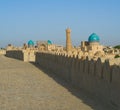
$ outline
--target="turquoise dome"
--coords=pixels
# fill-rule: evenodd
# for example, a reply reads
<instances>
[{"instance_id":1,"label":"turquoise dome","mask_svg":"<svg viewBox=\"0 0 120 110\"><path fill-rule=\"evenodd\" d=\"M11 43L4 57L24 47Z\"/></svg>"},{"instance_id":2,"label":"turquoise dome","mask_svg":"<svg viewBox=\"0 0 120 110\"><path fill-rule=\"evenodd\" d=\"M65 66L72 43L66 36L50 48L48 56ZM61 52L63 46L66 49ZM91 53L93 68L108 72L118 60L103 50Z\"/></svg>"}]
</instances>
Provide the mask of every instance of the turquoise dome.
<instances>
[{"instance_id":1,"label":"turquoise dome","mask_svg":"<svg viewBox=\"0 0 120 110\"><path fill-rule=\"evenodd\" d=\"M34 46L34 43L31 39L29 42L28 40L28 45Z\"/></svg>"},{"instance_id":2,"label":"turquoise dome","mask_svg":"<svg viewBox=\"0 0 120 110\"><path fill-rule=\"evenodd\" d=\"M99 36L94 33L90 35L88 39L88 42L99 42L100 41Z\"/></svg>"},{"instance_id":3,"label":"turquoise dome","mask_svg":"<svg viewBox=\"0 0 120 110\"><path fill-rule=\"evenodd\" d=\"M49 40L47 41L48 45L51 45L53 43Z\"/></svg>"}]
</instances>

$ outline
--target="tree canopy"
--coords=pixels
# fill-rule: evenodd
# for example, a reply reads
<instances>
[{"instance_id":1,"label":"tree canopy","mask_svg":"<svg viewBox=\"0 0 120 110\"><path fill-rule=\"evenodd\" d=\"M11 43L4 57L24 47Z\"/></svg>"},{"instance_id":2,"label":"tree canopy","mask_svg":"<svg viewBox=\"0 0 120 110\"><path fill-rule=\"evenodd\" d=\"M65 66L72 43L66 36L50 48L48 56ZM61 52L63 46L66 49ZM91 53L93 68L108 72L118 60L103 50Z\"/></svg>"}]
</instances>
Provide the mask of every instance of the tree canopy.
<instances>
[{"instance_id":1,"label":"tree canopy","mask_svg":"<svg viewBox=\"0 0 120 110\"><path fill-rule=\"evenodd\" d=\"M120 49L120 45L116 45L118 46L114 46L114 48Z\"/></svg>"}]
</instances>

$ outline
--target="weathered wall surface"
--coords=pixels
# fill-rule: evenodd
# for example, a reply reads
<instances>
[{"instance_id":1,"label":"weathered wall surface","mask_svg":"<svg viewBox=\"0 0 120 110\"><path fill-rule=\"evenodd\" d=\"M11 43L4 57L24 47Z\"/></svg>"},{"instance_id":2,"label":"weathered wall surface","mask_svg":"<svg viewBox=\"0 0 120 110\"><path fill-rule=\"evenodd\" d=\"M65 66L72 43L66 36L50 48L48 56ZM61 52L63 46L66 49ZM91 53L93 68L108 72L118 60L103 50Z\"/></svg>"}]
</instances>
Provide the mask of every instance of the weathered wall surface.
<instances>
[{"instance_id":1,"label":"weathered wall surface","mask_svg":"<svg viewBox=\"0 0 120 110\"><path fill-rule=\"evenodd\" d=\"M17 59L22 60L25 62L30 62L28 61L33 62L35 61L35 53L34 52L30 52L19 50L8 50L10 51L6 51L6 56L9 57Z\"/></svg>"},{"instance_id":2,"label":"weathered wall surface","mask_svg":"<svg viewBox=\"0 0 120 110\"><path fill-rule=\"evenodd\" d=\"M6 54L6 50L0 50L0 55L5 55Z\"/></svg>"},{"instance_id":3,"label":"weathered wall surface","mask_svg":"<svg viewBox=\"0 0 120 110\"><path fill-rule=\"evenodd\" d=\"M116 65L111 66L109 63L109 61L104 61L104 59L99 59L96 61L87 59L85 60L79 59L79 56L75 57L75 56L73 57L65 55L52 54L44 53L36 53L36 64L37 62L40 66L50 70L60 76L73 85L79 88L82 88L87 91L98 97L102 100L114 106L115 107L120 109L120 67Z\"/></svg>"},{"instance_id":4,"label":"weathered wall surface","mask_svg":"<svg viewBox=\"0 0 120 110\"><path fill-rule=\"evenodd\" d=\"M9 50L11 51L6 51L6 56L9 57L21 60L24 60L23 52L20 50Z\"/></svg>"}]
</instances>

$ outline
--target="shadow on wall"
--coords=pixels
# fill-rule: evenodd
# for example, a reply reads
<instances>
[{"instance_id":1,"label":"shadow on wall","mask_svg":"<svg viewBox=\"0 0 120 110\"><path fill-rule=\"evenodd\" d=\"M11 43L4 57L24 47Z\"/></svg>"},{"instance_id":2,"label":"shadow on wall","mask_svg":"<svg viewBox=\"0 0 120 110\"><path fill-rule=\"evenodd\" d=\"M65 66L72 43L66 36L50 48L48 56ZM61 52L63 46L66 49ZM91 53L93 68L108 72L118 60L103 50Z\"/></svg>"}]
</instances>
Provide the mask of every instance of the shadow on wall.
<instances>
[{"instance_id":1,"label":"shadow on wall","mask_svg":"<svg viewBox=\"0 0 120 110\"><path fill-rule=\"evenodd\" d=\"M71 85L72 85L80 90L81 90L81 88L91 94L92 94L101 100L105 103L111 105L116 108L120 108L120 67L116 65L110 66L109 61L102 61L104 60L99 58L97 61L87 59L83 60L78 58L80 58L79 56L75 57L75 56L72 57L67 55L61 54L40 53L36 53L36 61L35 61L37 65L45 69L50 71L63 79Z\"/></svg>"},{"instance_id":2,"label":"shadow on wall","mask_svg":"<svg viewBox=\"0 0 120 110\"><path fill-rule=\"evenodd\" d=\"M24 59L23 54L24 53L20 50L9 50L11 51L6 51L5 57L6 56L11 58L20 59L18 60L23 60Z\"/></svg>"},{"instance_id":3,"label":"shadow on wall","mask_svg":"<svg viewBox=\"0 0 120 110\"><path fill-rule=\"evenodd\" d=\"M8 50L10 51L6 51L6 55L5 56L12 58L18 59L23 61L26 62L35 62L35 52L33 51L29 51L15 50Z\"/></svg>"},{"instance_id":4,"label":"shadow on wall","mask_svg":"<svg viewBox=\"0 0 120 110\"><path fill-rule=\"evenodd\" d=\"M81 88L79 88L73 85L69 84L71 82L64 80L66 79L64 79L59 75L48 69L44 68L44 67L39 65L39 64L31 62L31 63L42 71L54 80L59 84L63 86L65 88L75 96L83 101L83 103L87 104L89 106L94 110L108 110L106 109L112 110L116 110L115 108L111 106L106 104L100 100L92 94L89 92ZM99 106L100 105L102 106Z\"/></svg>"}]
</instances>

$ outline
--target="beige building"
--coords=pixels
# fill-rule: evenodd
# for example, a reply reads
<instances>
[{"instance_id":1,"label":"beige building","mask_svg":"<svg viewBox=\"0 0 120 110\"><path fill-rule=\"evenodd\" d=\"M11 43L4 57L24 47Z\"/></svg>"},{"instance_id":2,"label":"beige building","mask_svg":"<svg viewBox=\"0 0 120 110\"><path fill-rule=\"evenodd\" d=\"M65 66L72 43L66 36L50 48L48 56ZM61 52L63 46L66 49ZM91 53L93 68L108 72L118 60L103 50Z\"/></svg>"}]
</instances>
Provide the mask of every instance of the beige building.
<instances>
[{"instance_id":1,"label":"beige building","mask_svg":"<svg viewBox=\"0 0 120 110\"><path fill-rule=\"evenodd\" d=\"M10 44L8 44L8 47L7 45L6 50L14 50L14 46Z\"/></svg>"},{"instance_id":2,"label":"beige building","mask_svg":"<svg viewBox=\"0 0 120 110\"><path fill-rule=\"evenodd\" d=\"M39 51L50 51L55 50L55 45L53 44L52 43L49 39L48 41L37 41L37 47Z\"/></svg>"},{"instance_id":3,"label":"beige building","mask_svg":"<svg viewBox=\"0 0 120 110\"><path fill-rule=\"evenodd\" d=\"M48 41L37 41L37 47L39 51L59 51L59 52L63 51L63 46L61 46L53 44L52 43L49 39Z\"/></svg>"},{"instance_id":4,"label":"beige building","mask_svg":"<svg viewBox=\"0 0 120 110\"><path fill-rule=\"evenodd\" d=\"M6 54L6 50L0 49L0 55L5 55Z\"/></svg>"},{"instance_id":5,"label":"beige building","mask_svg":"<svg viewBox=\"0 0 120 110\"><path fill-rule=\"evenodd\" d=\"M82 41L81 44L81 50L84 52L88 52L88 54L92 56L96 54L104 54L103 47L104 46L100 45L99 41L100 41L99 37L94 33L90 35L88 39L88 41Z\"/></svg>"}]
</instances>

